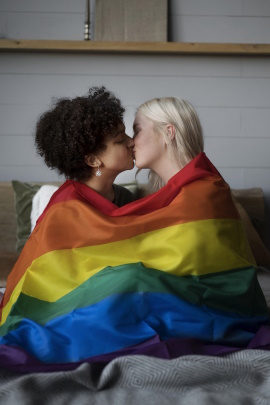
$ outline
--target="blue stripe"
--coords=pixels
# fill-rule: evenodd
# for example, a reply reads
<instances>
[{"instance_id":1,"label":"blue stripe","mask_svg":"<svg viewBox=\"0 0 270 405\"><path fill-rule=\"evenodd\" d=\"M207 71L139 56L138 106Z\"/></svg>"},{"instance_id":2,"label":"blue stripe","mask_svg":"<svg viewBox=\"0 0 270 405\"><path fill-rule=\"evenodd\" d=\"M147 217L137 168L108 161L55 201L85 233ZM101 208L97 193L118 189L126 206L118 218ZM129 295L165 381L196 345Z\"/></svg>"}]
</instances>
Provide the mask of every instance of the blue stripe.
<instances>
[{"instance_id":1,"label":"blue stripe","mask_svg":"<svg viewBox=\"0 0 270 405\"><path fill-rule=\"evenodd\" d=\"M237 314L227 313L211 309L209 307L190 304L173 295L157 293L126 293L112 296L88 307L77 309L68 314L48 322L45 326L41 326L29 319L23 319L18 328L0 339L0 344L21 347L34 357L45 363L55 363L76 362L90 357L112 352L127 347L139 344L158 334L163 341L173 337L188 338L196 338L202 341L232 346L245 346L252 338L261 324L268 321L268 316L244 317Z\"/></svg>"}]
</instances>

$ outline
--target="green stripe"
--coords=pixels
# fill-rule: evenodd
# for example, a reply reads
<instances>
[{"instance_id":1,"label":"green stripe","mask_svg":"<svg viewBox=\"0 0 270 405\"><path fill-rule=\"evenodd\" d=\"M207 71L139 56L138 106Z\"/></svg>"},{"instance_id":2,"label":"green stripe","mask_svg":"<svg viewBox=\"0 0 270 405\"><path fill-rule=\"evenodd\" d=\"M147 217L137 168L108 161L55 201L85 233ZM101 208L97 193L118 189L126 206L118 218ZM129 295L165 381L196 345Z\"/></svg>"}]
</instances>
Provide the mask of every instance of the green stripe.
<instances>
[{"instance_id":1,"label":"green stripe","mask_svg":"<svg viewBox=\"0 0 270 405\"><path fill-rule=\"evenodd\" d=\"M20 295L6 322L0 329L0 335L4 335L8 330L15 329L18 322L23 318L29 318L43 325L54 318L70 312L75 308L86 307L96 303L111 295L132 292L156 292L176 295L188 302L195 305L202 305L223 311L235 313L250 317L267 313L267 309L264 297L256 277L256 269L252 267L233 270L200 276L186 276L180 277L157 270L146 268L140 263L113 267L108 267L95 275L71 292L57 301L52 303L41 301L24 294Z\"/></svg>"}]
</instances>

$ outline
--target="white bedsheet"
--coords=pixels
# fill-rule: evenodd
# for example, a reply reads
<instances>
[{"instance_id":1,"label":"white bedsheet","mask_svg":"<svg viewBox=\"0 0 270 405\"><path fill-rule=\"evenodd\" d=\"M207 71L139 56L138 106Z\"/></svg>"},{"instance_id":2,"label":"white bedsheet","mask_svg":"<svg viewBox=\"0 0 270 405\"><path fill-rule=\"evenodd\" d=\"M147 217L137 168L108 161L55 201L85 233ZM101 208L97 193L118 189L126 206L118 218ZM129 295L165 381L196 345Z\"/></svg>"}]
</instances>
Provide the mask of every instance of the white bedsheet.
<instances>
[{"instance_id":1,"label":"white bedsheet","mask_svg":"<svg viewBox=\"0 0 270 405\"><path fill-rule=\"evenodd\" d=\"M40 215L42 214L50 199L54 193L59 187L54 186L50 185L43 185L37 192L34 196L32 200L32 207L30 219L31 219L31 232L32 232Z\"/></svg>"}]
</instances>

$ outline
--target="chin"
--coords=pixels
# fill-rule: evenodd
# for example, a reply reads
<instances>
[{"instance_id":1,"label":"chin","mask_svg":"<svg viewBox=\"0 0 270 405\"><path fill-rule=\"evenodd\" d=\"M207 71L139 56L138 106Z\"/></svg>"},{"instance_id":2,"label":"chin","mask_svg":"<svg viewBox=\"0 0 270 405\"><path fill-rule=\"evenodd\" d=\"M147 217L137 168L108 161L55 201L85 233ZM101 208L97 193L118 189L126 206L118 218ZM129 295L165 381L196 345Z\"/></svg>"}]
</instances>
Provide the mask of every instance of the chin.
<instances>
[{"instance_id":1,"label":"chin","mask_svg":"<svg viewBox=\"0 0 270 405\"><path fill-rule=\"evenodd\" d=\"M138 170L139 168L140 170L146 168L142 165L141 165L136 161L135 160L135 164Z\"/></svg>"}]
</instances>

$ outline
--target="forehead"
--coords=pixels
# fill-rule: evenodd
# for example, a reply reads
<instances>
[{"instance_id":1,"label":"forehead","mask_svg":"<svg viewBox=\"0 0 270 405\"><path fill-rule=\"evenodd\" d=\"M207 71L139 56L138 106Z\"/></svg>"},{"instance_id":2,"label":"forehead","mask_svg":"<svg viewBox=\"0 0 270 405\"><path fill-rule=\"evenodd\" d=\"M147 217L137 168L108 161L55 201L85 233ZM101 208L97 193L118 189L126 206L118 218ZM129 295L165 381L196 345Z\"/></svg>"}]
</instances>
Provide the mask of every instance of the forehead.
<instances>
[{"instance_id":1,"label":"forehead","mask_svg":"<svg viewBox=\"0 0 270 405\"><path fill-rule=\"evenodd\" d=\"M153 122L148 118L140 112L137 112L134 120L133 127L136 127L138 125L153 125Z\"/></svg>"},{"instance_id":2,"label":"forehead","mask_svg":"<svg viewBox=\"0 0 270 405\"><path fill-rule=\"evenodd\" d=\"M111 140L124 133L125 133L125 127L124 123L120 123L117 127L108 133L105 137L105 142Z\"/></svg>"},{"instance_id":3,"label":"forehead","mask_svg":"<svg viewBox=\"0 0 270 405\"><path fill-rule=\"evenodd\" d=\"M125 127L124 123L120 123L115 129L112 133L112 136L115 137L120 134L124 132L125 132Z\"/></svg>"}]
</instances>

